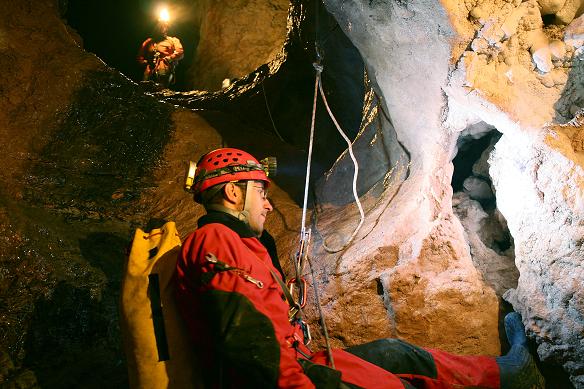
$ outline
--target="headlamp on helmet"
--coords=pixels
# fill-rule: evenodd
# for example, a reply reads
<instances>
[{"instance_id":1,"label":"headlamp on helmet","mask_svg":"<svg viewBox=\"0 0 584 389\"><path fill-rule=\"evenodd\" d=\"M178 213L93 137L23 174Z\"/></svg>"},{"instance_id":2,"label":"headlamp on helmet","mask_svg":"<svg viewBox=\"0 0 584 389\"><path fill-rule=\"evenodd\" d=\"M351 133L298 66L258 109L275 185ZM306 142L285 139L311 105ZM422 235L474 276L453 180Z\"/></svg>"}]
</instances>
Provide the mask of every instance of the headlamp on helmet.
<instances>
[{"instance_id":1,"label":"headlamp on helmet","mask_svg":"<svg viewBox=\"0 0 584 389\"><path fill-rule=\"evenodd\" d=\"M275 176L277 173L277 161L276 157L266 157L260 161L267 176Z\"/></svg>"},{"instance_id":2,"label":"headlamp on helmet","mask_svg":"<svg viewBox=\"0 0 584 389\"><path fill-rule=\"evenodd\" d=\"M189 161L189 165L187 173L185 185L185 189L188 191L190 190L194 183L195 174L197 165L194 161Z\"/></svg>"},{"instance_id":3,"label":"headlamp on helmet","mask_svg":"<svg viewBox=\"0 0 584 389\"><path fill-rule=\"evenodd\" d=\"M201 193L207 189L218 184L236 181L252 180L263 181L268 185L269 183L268 176L275 176L277 165L277 161L275 157L268 157L261 160L261 163L250 154L241 150L230 148L224 148L212 151L206 154L196 163L190 161L185 184L185 189L193 192L197 201Z\"/></svg>"}]
</instances>

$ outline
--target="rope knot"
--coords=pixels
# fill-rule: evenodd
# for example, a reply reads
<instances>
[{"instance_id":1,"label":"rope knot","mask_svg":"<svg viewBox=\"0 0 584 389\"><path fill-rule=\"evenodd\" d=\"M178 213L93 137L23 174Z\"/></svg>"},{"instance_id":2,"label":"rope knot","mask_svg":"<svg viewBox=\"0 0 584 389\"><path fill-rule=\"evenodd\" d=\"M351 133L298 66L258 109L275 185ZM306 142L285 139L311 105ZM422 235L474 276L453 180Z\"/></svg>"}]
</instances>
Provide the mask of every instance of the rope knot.
<instances>
[{"instance_id":1,"label":"rope knot","mask_svg":"<svg viewBox=\"0 0 584 389\"><path fill-rule=\"evenodd\" d=\"M323 69L323 65L319 64L321 63L313 63L313 67L314 67L318 74L322 73Z\"/></svg>"}]
</instances>

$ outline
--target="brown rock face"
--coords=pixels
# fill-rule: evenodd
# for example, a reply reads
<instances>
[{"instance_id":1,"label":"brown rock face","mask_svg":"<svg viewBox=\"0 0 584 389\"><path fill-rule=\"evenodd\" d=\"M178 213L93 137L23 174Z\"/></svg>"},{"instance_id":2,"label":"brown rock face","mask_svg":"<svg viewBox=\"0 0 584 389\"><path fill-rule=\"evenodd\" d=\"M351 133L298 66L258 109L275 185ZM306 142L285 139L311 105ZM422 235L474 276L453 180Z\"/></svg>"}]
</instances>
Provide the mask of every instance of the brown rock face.
<instances>
[{"instance_id":1,"label":"brown rock face","mask_svg":"<svg viewBox=\"0 0 584 389\"><path fill-rule=\"evenodd\" d=\"M27 2L17 2L6 5L5 10L0 17L0 24L4 32L0 36L0 64L4 70L0 76L3 91L0 95L0 134L5 150L10 152L0 154L0 161L5 168L0 172L0 177L20 182L22 169L30 160L31 154L43 147L63 112L63 104L79 86L84 71L97 69L101 64L98 59L78 49L75 41L76 37L74 33L70 33L59 18L56 5L52 2L45 1L33 6ZM10 184L4 189L15 192L19 190Z\"/></svg>"},{"instance_id":2,"label":"brown rock face","mask_svg":"<svg viewBox=\"0 0 584 389\"><path fill-rule=\"evenodd\" d=\"M208 0L198 3L198 11L201 19L200 30L200 40L194 58L194 62L190 72L192 77L192 82L195 89L212 90L221 89L223 79L232 79L241 77L251 72L261 65L269 62L281 52L286 35L289 1L281 0L243 0L219 2L212 0Z\"/></svg>"}]
</instances>

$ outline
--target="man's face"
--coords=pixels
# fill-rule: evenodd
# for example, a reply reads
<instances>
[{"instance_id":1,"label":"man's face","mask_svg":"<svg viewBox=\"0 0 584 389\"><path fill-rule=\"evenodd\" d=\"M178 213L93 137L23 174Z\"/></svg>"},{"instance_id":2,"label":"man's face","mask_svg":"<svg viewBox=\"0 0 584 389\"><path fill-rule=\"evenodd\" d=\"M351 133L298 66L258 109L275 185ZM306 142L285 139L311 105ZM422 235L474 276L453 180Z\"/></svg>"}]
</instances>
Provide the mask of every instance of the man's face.
<instances>
[{"instance_id":1,"label":"man's face","mask_svg":"<svg viewBox=\"0 0 584 389\"><path fill-rule=\"evenodd\" d=\"M267 191L265 188L265 183L262 181L248 181L247 185L252 187L247 191L248 195L246 200L247 204L247 209L249 212L249 225L252 231L259 236L262 234L267 213L273 210L273 208L267 198Z\"/></svg>"}]
</instances>

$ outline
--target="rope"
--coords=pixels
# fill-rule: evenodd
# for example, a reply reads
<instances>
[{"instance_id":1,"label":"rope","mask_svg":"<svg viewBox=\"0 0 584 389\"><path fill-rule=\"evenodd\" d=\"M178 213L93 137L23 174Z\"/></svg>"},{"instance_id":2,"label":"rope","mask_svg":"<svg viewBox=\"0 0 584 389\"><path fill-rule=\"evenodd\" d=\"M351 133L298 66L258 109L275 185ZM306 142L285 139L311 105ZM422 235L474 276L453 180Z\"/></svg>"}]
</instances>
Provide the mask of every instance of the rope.
<instances>
[{"instance_id":1,"label":"rope","mask_svg":"<svg viewBox=\"0 0 584 389\"><path fill-rule=\"evenodd\" d=\"M268 114L272 124L274 130L277 135L281 141L285 142L283 138L278 131L275 125L271 112L268 102L267 97L264 86L264 81L261 82L261 83L264 99Z\"/></svg>"},{"instance_id":2,"label":"rope","mask_svg":"<svg viewBox=\"0 0 584 389\"><path fill-rule=\"evenodd\" d=\"M336 369L333 356L332 351L330 344L330 340L324 316L320 302L319 295L313 268L310 258L308 261L312 279L316 305L317 305L323 331L323 335L324 335L327 353L332 368Z\"/></svg>"},{"instance_id":3,"label":"rope","mask_svg":"<svg viewBox=\"0 0 584 389\"><path fill-rule=\"evenodd\" d=\"M323 68L320 62L320 57L317 49L317 54L318 60L313 65L316 71L313 105L309 143L306 174L304 192L304 197L302 214L301 245L297 261L295 261L296 279L299 281L304 270L304 257L308 260L312 278L316 305L317 305L323 332L328 359L332 368L335 369L335 365L326 323L322 309L312 263L308 257L308 242L310 239L310 229L306 227L306 216L311 163L314 138L316 109L321 75Z\"/></svg>"},{"instance_id":4,"label":"rope","mask_svg":"<svg viewBox=\"0 0 584 389\"><path fill-rule=\"evenodd\" d=\"M314 137L315 121L316 110L318 93L318 87L320 83L320 78L322 70L322 66L320 65L314 64L316 71L314 94L313 105L309 143L307 162L306 174L304 192L303 208L302 211L301 232L306 232L306 216L309 184L312 153Z\"/></svg>"},{"instance_id":5,"label":"rope","mask_svg":"<svg viewBox=\"0 0 584 389\"><path fill-rule=\"evenodd\" d=\"M353 196L354 196L360 215L360 222L346 243L337 249L332 249L326 245L324 238L323 241L323 248L330 253L336 253L342 251L350 245L363 225L365 216L357 191L356 187L359 169L358 163L354 155L351 141L343 131L338 123L329 106L324 92L322 86L322 84L319 80L319 91L328 113L340 134L347 143L350 156L353 162L355 169L352 185Z\"/></svg>"}]
</instances>

